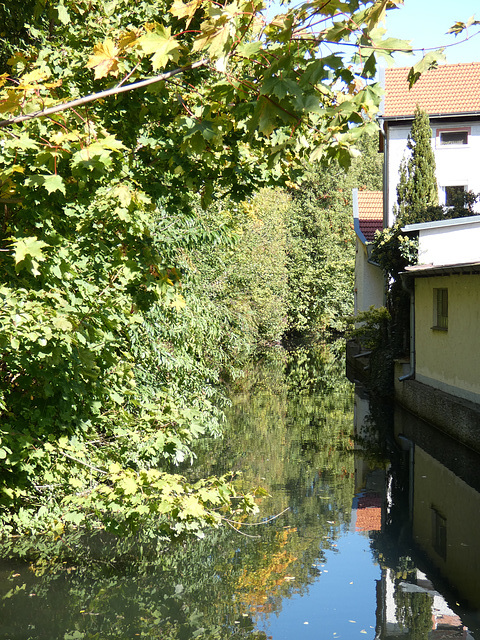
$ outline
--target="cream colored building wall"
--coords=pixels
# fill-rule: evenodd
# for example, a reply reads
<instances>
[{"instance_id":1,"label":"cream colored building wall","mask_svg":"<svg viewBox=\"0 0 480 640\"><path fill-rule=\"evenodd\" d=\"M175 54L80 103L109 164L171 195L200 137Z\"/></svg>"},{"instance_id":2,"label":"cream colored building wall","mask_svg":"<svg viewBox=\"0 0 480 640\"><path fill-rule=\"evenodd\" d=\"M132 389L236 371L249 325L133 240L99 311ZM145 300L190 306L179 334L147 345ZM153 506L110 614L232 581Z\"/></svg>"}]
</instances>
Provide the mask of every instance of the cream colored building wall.
<instances>
[{"instance_id":1,"label":"cream colored building wall","mask_svg":"<svg viewBox=\"0 0 480 640\"><path fill-rule=\"evenodd\" d=\"M415 283L415 325L416 379L451 394L480 403L480 275L453 275L451 276L416 278ZM433 330L434 288L448 288L448 331Z\"/></svg>"},{"instance_id":2,"label":"cream colored building wall","mask_svg":"<svg viewBox=\"0 0 480 640\"><path fill-rule=\"evenodd\" d=\"M357 237L356 242L355 281L355 299L354 310L355 314L361 311L368 310L370 306L379 307L383 306L384 302L384 284L383 273L381 269L369 263L366 246Z\"/></svg>"}]
</instances>

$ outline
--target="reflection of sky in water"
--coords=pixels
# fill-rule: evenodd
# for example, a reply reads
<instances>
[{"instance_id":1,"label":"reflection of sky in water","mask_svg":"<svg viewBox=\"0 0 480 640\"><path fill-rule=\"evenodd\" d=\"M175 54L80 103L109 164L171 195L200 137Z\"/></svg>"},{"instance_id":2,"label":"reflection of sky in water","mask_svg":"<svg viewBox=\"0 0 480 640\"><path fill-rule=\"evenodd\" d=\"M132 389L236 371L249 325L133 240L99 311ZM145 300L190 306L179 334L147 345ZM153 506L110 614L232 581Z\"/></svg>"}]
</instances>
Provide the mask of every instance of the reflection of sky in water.
<instances>
[{"instance_id":1,"label":"reflection of sky in water","mask_svg":"<svg viewBox=\"0 0 480 640\"><path fill-rule=\"evenodd\" d=\"M460 465L465 480L461 480L435 458L416 445L413 468L404 470L415 480L410 496L417 543L432 544L431 504L437 504L443 515L437 518L440 529L447 527L447 557L453 557L454 584L465 589L465 601L471 594L475 605L467 612L436 577L431 560L426 563L404 535L407 480L397 467L379 467L358 448L351 450L350 429L353 419L347 385L342 378L332 382L332 369L304 375L302 367L292 368L290 387L280 376L275 360L271 369L252 372L251 393L233 397L231 425L222 440L209 441L198 455L204 477L230 468L243 470L245 487L264 485L270 493L262 499L255 521L278 515L267 526L210 532L205 540L169 548L173 554L148 550L136 565L132 549L132 565L105 566L103 559L88 564L89 553L70 574L69 565L54 563L51 576L41 562L36 576L25 564L0 563L0 637L7 640L93 638L184 640L196 637L229 640L259 640L259 634L251 633L251 621L272 640L374 640L378 615L379 637L442 638L480 639L478 575L480 512L478 471L480 464L476 456L461 457L461 452L450 443L434 445L457 469ZM286 393L314 380L315 386L311 400L306 394ZM368 414L368 404L361 405L362 396L356 400L356 416L359 421ZM418 619L422 613L421 635L405 628ZM5 597L15 584L26 582L26 588ZM416 433L419 429L410 419L402 427ZM374 558L381 558L383 573ZM428 441L433 446L434 440L429 430ZM382 532L382 518L389 526Z\"/></svg>"},{"instance_id":2,"label":"reflection of sky in water","mask_svg":"<svg viewBox=\"0 0 480 640\"><path fill-rule=\"evenodd\" d=\"M348 532L337 539L337 551L326 551L326 562L317 566L322 573L310 587L306 596L295 595L283 602L282 611L276 616L272 616L257 626L275 640L339 638L371 638L375 637L376 611L376 580L380 579L380 567L374 564L368 536L357 533Z\"/></svg>"}]
</instances>

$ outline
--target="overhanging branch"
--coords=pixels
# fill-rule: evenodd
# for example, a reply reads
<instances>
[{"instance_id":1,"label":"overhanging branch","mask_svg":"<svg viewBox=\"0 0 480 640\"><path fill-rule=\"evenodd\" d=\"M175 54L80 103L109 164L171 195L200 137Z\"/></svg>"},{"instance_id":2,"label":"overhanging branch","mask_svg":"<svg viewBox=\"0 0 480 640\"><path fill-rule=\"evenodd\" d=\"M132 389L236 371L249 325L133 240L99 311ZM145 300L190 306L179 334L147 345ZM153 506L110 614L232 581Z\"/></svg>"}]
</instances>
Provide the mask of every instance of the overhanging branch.
<instances>
[{"instance_id":1,"label":"overhanging branch","mask_svg":"<svg viewBox=\"0 0 480 640\"><path fill-rule=\"evenodd\" d=\"M0 127L3 127L39 117L46 116L76 107L103 98L141 88L159 82L164 81L187 70L191 70L208 64L208 59L202 59L190 65L173 70L148 79L122 86L117 86L111 89L88 95L78 99L53 106L43 110L1 121L0 122Z\"/></svg>"}]
</instances>

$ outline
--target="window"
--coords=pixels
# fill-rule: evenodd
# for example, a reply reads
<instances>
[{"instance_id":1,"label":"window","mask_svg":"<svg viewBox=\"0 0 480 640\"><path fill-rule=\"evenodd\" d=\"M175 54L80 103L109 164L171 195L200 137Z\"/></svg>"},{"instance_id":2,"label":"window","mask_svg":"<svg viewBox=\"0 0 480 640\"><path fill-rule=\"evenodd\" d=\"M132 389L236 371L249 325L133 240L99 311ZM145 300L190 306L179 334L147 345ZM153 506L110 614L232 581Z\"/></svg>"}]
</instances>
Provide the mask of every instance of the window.
<instances>
[{"instance_id":1,"label":"window","mask_svg":"<svg viewBox=\"0 0 480 640\"><path fill-rule=\"evenodd\" d=\"M440 144L442 146L456 145L456 146L468 144L468 140L469 130L445 130L439 132Z\"/></svg>"},{"instance_id":2,"label":"window","mask_svg":"<svg viewBox=\"0 0 480 640\"><path fill-rule=\"evenodd\" d=\"M444 186L445 196L445 205L453 207L454 206L458 206L463 207L465 203L465 191L467 190L465 185L455 185L451 186Z\"/></svg>"},{"instance_id":3,"label":"window","mask_svg":"<svg viewBox=\"0 0 480 640\"><path fill-rule=\"evenodd\" d=\"M446 520L432 505L431 509L432 515L432 545L435 551L444 559L446 559L447 545L447 533Z\"/></svg>"},{"instance_id":4,"label":"window","mask_svg":"<svg viewBox=\"0 0 480 640\"><path fill-rule=\"evenodd\" d=\"M448 288L433 288L434 297L433 301L434 309L433 329L448 331Z\"/></svg>"}]
</instances>

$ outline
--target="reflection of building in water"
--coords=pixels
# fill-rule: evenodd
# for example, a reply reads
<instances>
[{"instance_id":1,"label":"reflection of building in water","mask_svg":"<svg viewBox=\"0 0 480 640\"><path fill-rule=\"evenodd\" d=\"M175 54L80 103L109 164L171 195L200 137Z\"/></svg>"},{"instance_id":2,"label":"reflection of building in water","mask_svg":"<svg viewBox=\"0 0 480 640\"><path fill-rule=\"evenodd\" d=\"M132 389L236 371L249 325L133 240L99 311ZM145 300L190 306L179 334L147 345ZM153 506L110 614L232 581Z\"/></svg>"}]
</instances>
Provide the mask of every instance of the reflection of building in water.
<instances>
[{"instance_id":1,"label":"reflection of building in water","mask_svg":"<svg viewBox=\"0 0 480 640\"><path fill-rule=\"evenodd\" d=\"M355 384L354 405L354 432L356 441L368 440L373 437L371 424L369 418L370 414L369 397L364 387L359 384Z\"/></svg>"},{"instance_id":2,"label":"reflection of building in water","mask_svg":"<svg viewBox=\"0 0 480 640\"><path fill-rule=\"evenodd\" d=\"M480 611L480 478L478 472L480 465L480 457L405 411L397 410L395 420L395 433L401 433L411 441L410 458L412 485L410 493L411 503L412 532L415 543L419 546L442 577L451 584L455 593L474 610Z\"/></svg>"},{"instance_id":3,"label":"reflection of building in water","mask_svg":"<svg viewBox=\"0 0 480 640\"><path fill-rule=\"evenodd\" d=\"M429 639L443 640L452 639L474 639L458 615L450 608L442 595L436 591L432 584L425 575L417 569L410 582L401 581L397 578L396 571L392 569L387 569L383 571L378 591L382 598L381 605L377 610L377 627L376 640L400 638L411 638L413 632L415 638L427 636L421 635L421 631L428 635ZM414 633L410 625L416 625Z\"/></svg>"},{"instance_id":4,"label":"reflection of building in water","mask_svg":"<svg viewBox=\"0 0 480 640\"><path fill-rule=\"evenodd\" d=\"M363 455L355 456L355 495L352 505L352 514L350 527L351 531L367 532L372 531L380 531L382 524L382 511L385 492L385 471L370 464ZM376 439L376 435L373 431L369 418L370 413L368 396L364 389L361 385L356 385L354 401L354 417L355 451L361 451L371 441Z\"/></svg>"},{"instance_id":5,"label":"reflection of building in water","mask_svg":"<svg viewBox=\"0 0 480 640\"><path fill-rule=\"evenodd\" d=\"M356 511L355 530L363 532L374 531L381 531L382 515L382 506L383 500L380 494L373 492L366 492L354 498L354 506L356 500Z\"/></svg>"},{"instance_id":6,"label":"reflection of building in water","mask_svg":"<svg viewBox=\"0 0 480 640\"><path fill-rule=\"evenodd\" d=\"M397 410L395 417L395 434L408 459L403 475L391 470L400 462L392 460L393 468L375 472L361 455L356 456L356 498L353 505L351 530L368 532L382 568L382 576L377 585L377 618L376 639L467 639L480 638L478 614L472 613L480 611L480 476L480 456L402 410ZM363 397L356 394L355 432L362 433L362 421L368 416Z\"/></svg>"}]
</instances>

